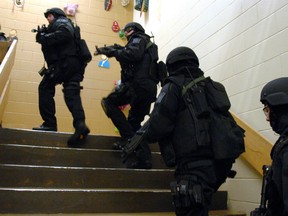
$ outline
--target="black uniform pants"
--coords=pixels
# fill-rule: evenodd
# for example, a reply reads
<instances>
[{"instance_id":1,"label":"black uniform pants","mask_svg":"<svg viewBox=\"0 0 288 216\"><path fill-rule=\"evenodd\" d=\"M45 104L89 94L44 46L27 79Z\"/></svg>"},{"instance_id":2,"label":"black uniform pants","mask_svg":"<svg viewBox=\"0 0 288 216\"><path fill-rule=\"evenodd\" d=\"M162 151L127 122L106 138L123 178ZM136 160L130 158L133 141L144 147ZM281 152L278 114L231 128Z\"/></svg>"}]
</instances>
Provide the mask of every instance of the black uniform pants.
<instances>
[{"instance_id":1,"label":"black uniform pants","mask_svg":"<svg viewBox=\"0 0 288 216\"><path fill-rule=\"evenodd\" d=\"M38 89L39 99L39 108L40 114L44 122L42 125L52 127L57 127L57 122L55 114L56 113L54 95L55 97L55 88L57 84L63 84L63 88L64 98L66 104L73 117L73 125L76 129L80 122L85 121L85 116L80 95L80 83L83 79L83 69L81 65L76 60L72 58L63 64L55 66L55 75L51 76L51 74L46 74L43 78L39 85ZM57 75L56 73L60 73L62 75Z\"/></svg>"},{"instance_id":2,"label":"black uniform pants","mask_svg":"<svg viewBox=\"0 0 288 216\"><path fill-rule=\"evenodd\" d=\"M132 137L135 133L141 126L141 123L144 119L145 115L149 115L151 104L156 98L157 91L157 87L155 83L151 80L145 80L137 84L133 83L133 87L129 84L121 84L119 88L117 88L105 98L103 100L105 104L106 114L112 121L119 131L122 138L127 139ZM124 114L119 108L119 106L127 105L125 104L130 104L131 107L129 111L128 119Z\"/></svg>"}]
</instances>

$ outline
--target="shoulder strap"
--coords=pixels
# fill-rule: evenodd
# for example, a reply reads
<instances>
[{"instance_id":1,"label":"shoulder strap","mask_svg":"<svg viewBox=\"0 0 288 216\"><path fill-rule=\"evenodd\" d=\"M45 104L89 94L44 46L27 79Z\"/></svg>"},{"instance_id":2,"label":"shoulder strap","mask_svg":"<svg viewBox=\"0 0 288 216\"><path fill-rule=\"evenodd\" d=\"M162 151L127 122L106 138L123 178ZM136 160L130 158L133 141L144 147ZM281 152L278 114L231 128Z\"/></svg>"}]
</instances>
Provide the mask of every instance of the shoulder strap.
<instances>
[{"instance_id":1,"label":"shoulder strap","mask_svg":"<svg viewBox=\"0 0 288 216\"><path fill-rule=\"evenodd\" d=\"M185 95L188 90L196 84L201 81L207 78L203 77L205 76L201 76L191 81L188 85L184 86L183 85L182 92L182 96Z\"/></svg>"}]
</instances>

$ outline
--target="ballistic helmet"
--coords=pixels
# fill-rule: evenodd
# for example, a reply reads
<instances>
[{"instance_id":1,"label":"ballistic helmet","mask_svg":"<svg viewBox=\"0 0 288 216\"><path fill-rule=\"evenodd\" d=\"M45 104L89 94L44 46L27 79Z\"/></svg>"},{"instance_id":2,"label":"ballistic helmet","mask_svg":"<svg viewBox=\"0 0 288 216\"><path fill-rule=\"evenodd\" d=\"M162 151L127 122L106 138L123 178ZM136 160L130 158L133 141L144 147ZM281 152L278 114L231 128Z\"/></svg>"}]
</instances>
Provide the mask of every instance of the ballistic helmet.
<instances>
[{"instance_id":1,"label":"ballistic helmet","mask_svg":"<svg viewBox=\"0 0 288 216\"><path fill-rule=\"evenodd\" d=\"M127 23L124 28L124 32L125 31L130 28L131 28L135 31L139 31L145 33L145 30L144 29L139 23L135 22L129 22L131 23Z\"/></svg>"},{"instance_id":2,"label":"ballistic helmet","mask_svg":"<svg viewBox=\"0 0 288 216\"><path fill-rule=\"evenodd\" d=\"M168 54L168 55L166 59L166 65L169 66L177 62L185 60L190 60L198 66L199 66L199 62L198 58L192 49L191 49L187 47L178 47L174 49Z\"/></svg>"},{"instance_id":3,"label":"ballistic helmet","mask_svg":"<svg viewBox=\"0 0 288 216\"><path fill-rule=\"evenodd\" d=\"M59 8L50 8L52 9L47 9L47 10L44 14L45 17L47 18L49 14L53 14L54 17L59 17L61 16L66 17L66 15L63 10L62 10Z\"/></svg>"},{"instance_id":4,"label":"ballistic helmet","mask_svg":"<svg viewBox=\"0 0 288 216\"><path fill-rule=\"evenodd\" d=\"M260 100L263 104L267 104L271 106L286 105L288 105L288 77L283 77L271 81L266 84L263 88L261 92Z\"/></svg>"}]
</instances>

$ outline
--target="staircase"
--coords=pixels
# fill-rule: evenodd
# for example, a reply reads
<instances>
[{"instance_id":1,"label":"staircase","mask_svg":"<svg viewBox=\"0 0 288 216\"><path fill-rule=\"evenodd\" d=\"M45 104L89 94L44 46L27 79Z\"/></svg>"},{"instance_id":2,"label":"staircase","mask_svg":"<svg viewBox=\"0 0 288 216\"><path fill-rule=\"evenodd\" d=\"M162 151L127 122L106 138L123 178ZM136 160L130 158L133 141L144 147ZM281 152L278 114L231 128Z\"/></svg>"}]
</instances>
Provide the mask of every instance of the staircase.
<instances>
[{"instance_id":1,"label":"staircase","mask_svg":"<svg viewBox=\"0 0 288 216\"><path fill-rule=\"evenodd\" d=\"M38 132L29 130L5 129L0 127L0 214L80 214L86 213L95 215L107 213L115 215L136 215L141 212L151 215L174 215L169 187L170 182L173 178L173 170L169 169L164 165L156 144L151 144L153 169L149 170L126 169L122 163L121 152L111 150L112 143L116 141L117 137L102 136L92 135L88 136L86 145L81 148L68 148L66 142L71 133ZM211 210L211 215L232 216L244 216L245 214L237 212L233 213L227 213L227 191L219 191L214 195Z\"/></svg>"}]
</instances>

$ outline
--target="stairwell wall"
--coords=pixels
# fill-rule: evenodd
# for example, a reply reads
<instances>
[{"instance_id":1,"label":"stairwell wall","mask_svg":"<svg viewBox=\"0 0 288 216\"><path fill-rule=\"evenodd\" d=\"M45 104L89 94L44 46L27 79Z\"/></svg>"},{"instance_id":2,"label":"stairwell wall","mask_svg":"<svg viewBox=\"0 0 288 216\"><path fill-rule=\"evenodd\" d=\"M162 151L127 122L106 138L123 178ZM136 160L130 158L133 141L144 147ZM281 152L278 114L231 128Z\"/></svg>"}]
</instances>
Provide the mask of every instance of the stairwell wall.
<instances>
[{"instance_id":1,"label":"stairwell wall","mask_svg":"<svg viewBox=\"0 0 288 216\"><path fill-rule=\"evenodd\" d=\"M42 80L38 72L43 65L44 61L40 45L35 42L35 34L30 31L42 24L49 25L43 14L48 8L57 7L62 9L67 5L67 0L25 0L23 8L19 8L13 5L14 1L8 0L0 0L0 19L1 31L8 36L11 29L17 29L18 44L14 66L11 72L11 83L10 92L3 118L2 126L8 128L17 128L30 129L43 123L38 108L38 84ZM110 45L116 43L124 45L127 41L120 39L119 34L112 31L112 26L114 21L118 22L122 29L126 23L132 21L133 17L133 1L125 7L122 6L120 1L113 1L110 11L104 11L104 0L73 0L68 3L77 3L79 6L75 17L69 17L80 26L82 38L85 39L92 54L95 52L95 45L102 46L105 44ZM113 58L109 60L110 64L110 69L98 67L101 56L93 56L92 60L86 68L85 77L82 85L84 88L81 92L82 100L86 115L87 123L93 134L98 134L118 136L110 119L107 118L102 109L99 101L110 92L114 86L114 82L120 79L120 68L118 62ZM62 132L74 132L71 115L65 104L62 91L62 86L58 85L56 89L56 114L58 122L58 130Z\"/></svg>"},{"instance_id":2,"label":"stairwell wall","mask_svg":"<svg viewBox=\"0 0 288 216\"><path fill-rule=\"evenodd\" d=\"M283 76L287 76L288 26L288 0L227 0L223 1L207 0L203 1L195 0L183 0L179 1L165 0L150 0L149 11L140 17L140 12L133 10L133 1L126 7L122 7L119 0L113 1L110 11L104 11L104 0L79 0L74 2L80 4L76 19L82 30L82 37L87 41L90 51L94 53L94 46L114 43L125 44L111 29L113 21L117 20L121 28L133 19L140 22L145 28L148 34L153 33L160 50L160 59L165 60L166 56L174 48L181 45L192 47L200 59L200 66L207 76L221 82L225 85L231 100L233 112L273 143L277 138L265 120L259 100L259 95L262 88L268 81ZM38 107L37 90L41 78L37 72L43 66L43 57L40 49L40 45L35 42L35 34L31 33L31 29L47 22L42 14L47 8L56 7L63 8L68 1L62 0L26 0L23 8L14 7L12 0L0 0L0 18L1 30L7 34L13 28L17 30L19 39L15 61L11 76L11 87L2 125L4 127L29 129L41 123ZM110 69L98 68L99 57L93 57L92 62L87 67L83 84L82 98L88 124L94 134L117 135L111 122L104 114L100 106L100 99L108 94L113 87L114 81L120 79L118 63L112 58ZM260 199L261 181L260 176L244 161L239 159L235 165L238 174L236 179L229 180L223 185L222 190L228 189L229 207L234 210L244 210L248 213L258 205ZM58 86L56 96L58 126L60 131L73 131L71 115L65 105L60 85Z\"/></svg>"},{"instance_id":3,"label":"stairwell wall","mask_svg":"<svg viewBox=\"0 0 288 216\"><path fill-rule=\"evenodd\" d=\"M224 84L229 95L232 105L231 111L270 141L274 143L277 138L266 121L262 110L263 106L259 101L260 91L267 82L278 77L288 76L288 25L287 21L288 15L288 0L273 1L269 0L227 0L223 1L207 0L203 1L195 0L183 0L179 1L167 0L150 0L149 11L140 16L140 12L135 11L134 20L142 24L145 28L147 33L153 32L160 51L160 59L165 61L166 57L171 50L179 46L187 46L193 49L199 57L200 65L206 76L210 76L214 79ZM235 179L227 181L220 189L228 189L229 207L233 210L245 210L248 216L251 210L257 207L260 200L261 184L261 178L244 160L239 159L235 165L238 174Z\"/></svg>"}]
</instances>

